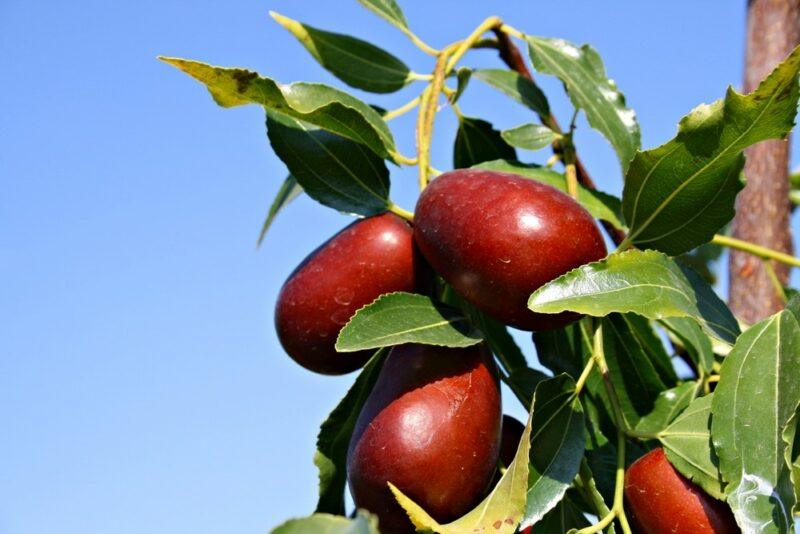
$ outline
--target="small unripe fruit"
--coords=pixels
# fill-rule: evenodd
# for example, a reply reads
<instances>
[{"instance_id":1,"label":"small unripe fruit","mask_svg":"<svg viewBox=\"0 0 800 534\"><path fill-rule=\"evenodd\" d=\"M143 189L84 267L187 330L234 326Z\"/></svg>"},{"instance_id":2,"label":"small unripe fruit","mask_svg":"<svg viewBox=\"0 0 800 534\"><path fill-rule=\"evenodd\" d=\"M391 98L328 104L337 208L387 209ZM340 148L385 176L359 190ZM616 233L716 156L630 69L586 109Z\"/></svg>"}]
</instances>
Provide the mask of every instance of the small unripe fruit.
<instances>
[{"instance_id":1,"label":"small unripe fruit","mask_svg":"<svg viewBox=\"0 0 800 534\"><path fill-rule=\"evenodd\" d=\"M482 344L462 349L410 344L394 347L386 360L375 385L358 418L348 450L347 467L349 485L355 504L377 515L381 532L387 534L415 532L408 517L396 501L387 484L392 483L440 522L452 521L469 511L484 497L496 468L500 438L501 408L500 390L491 356Z\"/></svg>"},{"instance_id":2,"label":"small unripe fruit","mask_svg":"<svg viewBox=\"0 0 800 534\"><path fill-rule=\"evenodd\" d=\"M479 309L507 324L525 330L542 330L563 326L576 318L575 314L535 314L527 308L528 297L539 287L578 266L601 259L606 255L606 248L599 230L592 216L569 196L550 186L512 174L473 169L446 172L437 178L422 192L415 210L414 237L422 253L433 268L449 282L458 293Z\"/></svg>"},{"instance_id":3,"label":"small unripe fruit","mask_svg":"<svg viewBox=\"0 0 800 534\"><path fill-rule=\"evenodd\" d=\"M275 322L279 340L286 351L297 363L310 370L325 374L343 374L361 367L374 351L336 353L335 342L339 332L356 311L385 293L399 291L414 291L417 285L418 259L410 225L398 216L387 213L354 222L307 256L284 283L277 300L275 311Z\"/></svg>"},{"instance_id":4,"label":"small unripe fruit","mask_svg":"<svg viewBox=\"0 0 800 534\"><path fill-rule=\"evenodd\" d=\"M662 448L658 448L644 455L630 466L626 472L624 490L626 509L632 522L636 527L635 531L650 534L731 534L740 532L729 507L723 502L715 499L680 474L669 462Z\"/></svg>"}]
</instances>

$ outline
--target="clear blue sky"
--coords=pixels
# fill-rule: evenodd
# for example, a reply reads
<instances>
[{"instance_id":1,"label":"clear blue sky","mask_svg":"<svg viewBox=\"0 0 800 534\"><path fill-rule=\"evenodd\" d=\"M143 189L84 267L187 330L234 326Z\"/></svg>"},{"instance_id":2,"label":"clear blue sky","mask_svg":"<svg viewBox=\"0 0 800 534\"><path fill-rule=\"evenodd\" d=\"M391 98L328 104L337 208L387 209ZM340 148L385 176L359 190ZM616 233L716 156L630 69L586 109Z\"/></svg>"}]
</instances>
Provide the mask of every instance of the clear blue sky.
<instances>
[{"instance_id":1,"label":"clear blue sky","mask_svg":"<svg viewBox=\"0 0 800 534\"><path fill-rule=\"evenodd\" d=\"M0 93L4 110L0 129L0 389L0 534L262 533L285 518L310 513L315 502L316 473L311 461L318 426L355 376L332 378L307 373L288 359L278 346L272 324L272 304L285 277L308 252L349 221L345 217L302 198L282 214L259 251L254 243L267 207L286 171L267 146L261 111L256 106L223 111L196 82L155 60L157 54L178 55L224 65L249 66L282 81L307 80L337 84L267 13L270 8L320 27L374 39L422 72L431 70L431 59L415 50L400 33L352 1L142 0L135 2L1 0L0 11ZM677 120L698 103L709 102L742 79L744 0L653 2L405 0L402 4L415 31L436 46L464 37L485 16L497 14L524 31L594 44L638 115L647 147L672 137ZM529 112L473 82L462 102L463 111L507 128L530 120ZM610 147L581 121L577 146L595 178L608 191L620 192L619 170ZM454 121L447 112L436 126L435 167L448 168ZM394 198L404 207L413 208L414 172L392 172ZM413 117L392 123L403 153L413 153ZM563 122L570 116L558 83L541 78ZM387 97L370 96L367 100L391 108L409 100L418 86ZM499 65L490 51L469 54L465 65ZM507 411L520 413L512 397L506 396ZM519 336L526 352L533 357L528 336Z\"/></svg>"}]
</instances>

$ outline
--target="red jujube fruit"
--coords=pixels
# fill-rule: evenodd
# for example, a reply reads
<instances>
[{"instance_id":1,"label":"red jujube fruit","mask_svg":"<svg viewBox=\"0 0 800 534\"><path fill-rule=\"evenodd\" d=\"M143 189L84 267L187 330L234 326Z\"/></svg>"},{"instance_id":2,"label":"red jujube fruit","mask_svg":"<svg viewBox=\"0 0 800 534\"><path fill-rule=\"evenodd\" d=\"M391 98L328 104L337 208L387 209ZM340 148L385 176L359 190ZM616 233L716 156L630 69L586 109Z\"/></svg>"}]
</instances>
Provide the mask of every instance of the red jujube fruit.
<instances>
[{"instance_id":1,"label":"red jujube fruit","mask_svg":"<svg viewBox=\"0 0 800 534\"><path fill-rule=\"evenodd\" d=\"M526 330L540 330L561 327L578 317L574 314L535 314L526 307L529 296L542 285L580 265L601 259L606 255L606 248L599 230L592 216L569 196L550 186L512 174L476 169L466 169L445 173L437 178L422 192L415 210L414 237L423 255L434 269L461 295L480 310L509 325Z\"/></svg>"},{"instance_id":2,"label":"red jujube fruit","mask_svg":"<svg viewBox=\"0 0 800 534\"><path fill-rule=\"evenodd\" d=\"M715 499L680 474L669 462L662 448L658 448L644 455L630 466L625 475L625 485L624 490L626 509L637 533L650 534L731 534L740 532L729 507L723 502Z\"/></svg>"},{"instance_id":3,"label":"red jujube fruit","mask_svg":"<svg viewBox=\"0 0 800 534\"><path fill-rule=\"evenodd\" d=\"M279 339L286 352L299 364L310 370L325 374L343 374L361 367L374 351L337 353L334 346L338 333L357 310L385 293L399 291L414 291L417 285L418 259L410 225L398 216L387 213L352 223L306 257L285 282L277 299L275 311L275 324Z\"/></svg>"},{"instance_id":4,"label":"red jujube fruit","mask_svg":"<svg viewBox=\"0 0 800 534\"><path fill-rule=\"evenodd\" d=\"M491 357L482 345L460 349L411 344L394 347L386 360L375 385L357 420L348 450L347 467L349 486L357 507L366 509L378 515L380 532L387 534L415 532L408 518L396 501L387 484L392 483L440 522L449 522L469 511L484 497L496 468L500 438L501 402L499 386Z\"/></svg>"}]
</instances>

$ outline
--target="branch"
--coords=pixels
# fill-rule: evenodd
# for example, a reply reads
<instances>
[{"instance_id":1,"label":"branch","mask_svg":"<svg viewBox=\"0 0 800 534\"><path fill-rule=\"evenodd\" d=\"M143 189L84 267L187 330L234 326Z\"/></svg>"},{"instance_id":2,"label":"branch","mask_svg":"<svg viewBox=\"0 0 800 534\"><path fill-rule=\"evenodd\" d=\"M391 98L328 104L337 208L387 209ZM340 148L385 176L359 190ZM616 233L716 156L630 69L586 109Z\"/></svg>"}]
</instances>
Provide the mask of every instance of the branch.
<instances>
[{"instance_id":1,"label":"branch","mask_svg":"<svg viewBox=\"0 0 800 534\"><path fill-rule=\"evenodd\" d=\"M508 67L535 84L535 81L522 56L518 47L514 44L509 35L500 28L492 28L497 38L499 55ZM575 166L578 182L585 187L591 189L596 189L596 186L580 159L576 155ZM621 244L626 236L625 232L606 221L601 221L606 231L616 245ZM563 132L556 118L551 114L545 116L540 114L539 119L546 126L559 134ZM553 145L553 149L556 154L560 154L564 151L557 140Z\"/></svg>"}]
</instances>

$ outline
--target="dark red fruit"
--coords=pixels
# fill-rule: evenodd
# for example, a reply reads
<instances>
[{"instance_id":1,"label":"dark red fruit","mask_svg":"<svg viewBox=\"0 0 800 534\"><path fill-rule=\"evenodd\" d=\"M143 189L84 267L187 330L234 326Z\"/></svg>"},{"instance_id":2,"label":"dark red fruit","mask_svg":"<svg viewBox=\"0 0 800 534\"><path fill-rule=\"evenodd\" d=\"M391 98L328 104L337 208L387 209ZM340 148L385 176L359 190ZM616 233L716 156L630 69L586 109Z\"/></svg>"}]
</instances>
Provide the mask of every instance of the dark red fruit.
<instances>
[{"instance_id":1,"label":"dark red fruit","mask_svg":"<svg viewBox=\"0 0 800 534\"><path fill-rule=\"evenodd\" d=\"M457 292L482 311L509 325L526 330L539 330L561 327L578 317L573 314L550 315L533 313L526 307L530 294L544 284L580 265L601 259L606 255L606 248L599 230L590 214L569 196L547 185L515 175L484 170L466 169L445 173L437 178L423 191L416 206L414 236L422 253L434 269L448 281Z\"/></svg>"},{"instance_id":2,"label":"dark red fruit","mask_svg":"<svg viewBox=\"0 0 800 534\"><path fill-rule=\"evenodd\" d=\"M297 363L310 370L325 374L343 374L361 367L373 352L336 353L334 346L338 333L357 310L384 293L398 291L414 291L417 284L418 259L410 225L394 214L387 213L354 222L307 256L284 283L277 300L275 311L275 323L279 339L285 350Z\"/></svg>"},{"instance_id":3,"label":"dark red fruit","mask_svg":"<svg viewBox=\"0 0 800 534\"><path fill-rule=\"evenodd\" d=\"M508 467L513 460L516 454L518 446L525 428L523 424L515 418L508 415L504 415L502 421L502 433L499 458L504 467Z\"/></svg>"},{"instance_id":4,"label":"dark red fruit","mask_svg":"<svg viewBox=\"0 0 800 534\"><path fill-rule=\"evenodd\" d=\"M490 355L482 345L459 349L410 344L393 348L358 418L348 451L347 470L350 489L357 507L366 509L378 515L380 531L386 534L414 532L411 523L389 489L386 482L391 482L440 522L452 521L467 512L483 498L495 471L500 440L501 408L500 390Z\"/></svg>"},{"instance_id":5,"label":"dark red fruit","mask_svg":"<svg viewBox=\"0 0 800 534\"><path fill-rule=\"evenodd\" d=\"M730 509L724 502L714 499L679 473L668 461L663 450L659 448L646 454L631 465L625 474L625 503L636 532L655 534L667 533L676 534L723 534L740 532Z\"/></svg>"}]
</instances>

